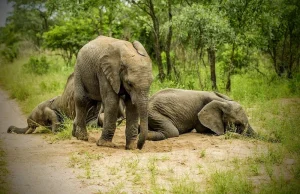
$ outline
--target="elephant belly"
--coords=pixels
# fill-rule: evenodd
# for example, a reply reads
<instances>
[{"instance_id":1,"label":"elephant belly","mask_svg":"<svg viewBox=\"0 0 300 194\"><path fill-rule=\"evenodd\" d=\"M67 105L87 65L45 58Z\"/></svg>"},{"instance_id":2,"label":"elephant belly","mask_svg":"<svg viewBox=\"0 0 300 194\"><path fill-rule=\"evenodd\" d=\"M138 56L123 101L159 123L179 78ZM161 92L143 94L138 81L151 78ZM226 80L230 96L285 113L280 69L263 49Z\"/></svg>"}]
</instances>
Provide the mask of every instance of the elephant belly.
<instances>
[{"instance_id":1,"label":"elephant belly","mask_svg":"<svg viewBox=\"0 0 300 194\"><path fill-rule=\"evenodd\" d=\"M174 124L174 125L178 130L180 134L191 132L196 126L196 118L190 117L176 117L171 119Z\"/></svg>"},{"instance_id":2,"label":"elephant belly","mask_svg":"<svg viewBox=\"0 0 300 194\"><path fill-rule=\"evenodd\" d=\"M177 128L179 132L179 134L182 134L191 132L195 127L191 126L185 126L181 124L181 126L180 124Z\"/></svg>"},{"instance_id":3,"label":"elephant belly","mask_svg":"<svg viewBox=\"0 0 300 194\"><path fill-rule=\"evenodd\" d=\"M100 101L101 101L100 88L98 80L95 80L91 81L85 81L84 86L86 94L87 97L93 100Z\"/></svg>"}]
</instances>

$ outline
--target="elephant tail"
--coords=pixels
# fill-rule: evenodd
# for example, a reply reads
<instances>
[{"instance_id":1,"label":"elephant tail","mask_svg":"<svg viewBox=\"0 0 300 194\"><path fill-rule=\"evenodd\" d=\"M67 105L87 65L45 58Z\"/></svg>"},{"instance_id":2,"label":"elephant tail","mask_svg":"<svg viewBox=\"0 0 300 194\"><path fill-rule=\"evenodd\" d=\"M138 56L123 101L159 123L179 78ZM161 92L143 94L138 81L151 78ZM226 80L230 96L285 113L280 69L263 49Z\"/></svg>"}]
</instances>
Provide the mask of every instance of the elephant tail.
<instances>
[{"instance_id":1,"label":"elephant tail","mask_svg":"<svg viewBox=\"0 0 300 194\"><path fill-rule=\"evenodd\" d=\"M14 126L10 126L7 130L7 133L11 133L24 134L29 130L29 127L28 126L24 128L19 128Z\"/></svg>"}]
</instances>

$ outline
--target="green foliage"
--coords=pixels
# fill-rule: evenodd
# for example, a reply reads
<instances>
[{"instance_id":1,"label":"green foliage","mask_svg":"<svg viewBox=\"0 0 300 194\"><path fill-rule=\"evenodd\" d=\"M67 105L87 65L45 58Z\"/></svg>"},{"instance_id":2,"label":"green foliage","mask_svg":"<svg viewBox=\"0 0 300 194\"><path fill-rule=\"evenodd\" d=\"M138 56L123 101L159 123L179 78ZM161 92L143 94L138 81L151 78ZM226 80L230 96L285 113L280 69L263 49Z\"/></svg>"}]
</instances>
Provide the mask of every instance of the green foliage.
<instances>
[{"instance_id":1,"label":"green foliage","mask_svg":"<svg viewBox=\"0 0 300 194\"><path fill-rule=\"evenodd\" d=\"M18 44L20 40L19 35L14 31L13 26L14 25L8 25L5 27L1 27L0 30L0 46L1 44L0 51L1 57L5 60L3 61L12 62L18 57L19 51L19 46Z\"/></svg>"},{"instance_id":2,"label":"green foliage","mask_svg":"<svg viewBox=\"0 0 300 194\"><path fill-rule=\"evenodd\" d=\"M49 67L50 65L45 56L40 57L40 58L34 56L30 57L30 58L28 63L24 64L24 68L27 73L32 73L37 75L41 75L45 74L49 71Z\"/></svg>"},{"instance_id":3,"label":"green foliage","mask_svg":"<svg viewBox=\"0 0 300 194\"><path fill-rule=\"evenodd\" d=\"M41 34L46 31L48 31L50 26L54 23L54 10L56 9L56 5L51 2L53 1L30 0L32 1L14 0L9 0L13 5L13 10L10 14L7 19L7 24L13 24L13 28L16 33L22 34L22 40L30 40L34 42L36 46L41 46L42 40Z\"/></svg>"},{"instance_id":4,"label":"green foliage","mask_svg":"<svg viewBox=\"0 0 300 194\"><path fill-rule=\"evenodd\" d=\"M300 5L299 1L282 0L278 1L265 1L262 7L263 11L260 21L261 26L260 31L261 36L264 38L264 44L261 48L268 53L272 60L273 66L278 76L286 76L290 78L293 77L295 72L299 72L299 62L298 62L300 55L298 47L300 39L300 13Z\"/></svg>"},{"instance_id":5,"label":"green foliage","mask_svg":"<svg viewBox=\"0 0 300 194\"><path fill-rule=\"evenodd\" d=\"M63 52L63 56L68 66L71 64L72 57L77 55L79 49L94 37L96 36L91 24L91 19L75 18L70 19L66 21L60 25L57 25L47 32L43 34L44 42L45 47L54 50L61 49Z\"/></svg>"},{"instance_id":6,"label":"green foliage","mask_svg":"<svg viewBox=\"0 0 300 194\"><path fill-rule=\"evenodd\" d=\"M253 191L253 187L249 181L243 176L238 172L234 171L220 172L217 171L211 175L211 179L210 180L211 184L211 188L209 192L209 193L220 194L228 193L232 194L247 193L252 193Z\"/></svg>"},{"instance_id":7,"label":"green foliage","mask_svg":"<svg viewBox=\"0 0 300 194\"><path fill-rule=\"evenodd\" d=\"M12 62L17 58L19 50L18 49L18 45L16 44L14 44L9 46L5 46L3 47L5 48L1 49L0 53L1 51L1 55L4 59L5 60L11 62Z\"/></svg>"},{"instance_id":8,"label":"green foliage","mask_svg":"<svg viewBox=\"0 0 300 194\"><path fill-rule=\"evenodd\" d=\"M176 194L189 194L200 193L199 188L199 187L198 183L192 181L187 178L185 178L176 181L172 183L172 188L171 193Z\"/></svg>"},{"instance_id":9,"label":"green foliage","mask_svg":"<svg viewBox=\"0 0 300 194\"><path fill-rule=\"evenodd\" d=\"M175 17L174 18L174 23L178 31L176 35L184 42L189 41L194 48L198 49L202 47L207 48L211 47L213 48L217 47L226 41L230 38L231 31L230 27L227 22L223 15L223 13L213 7L205 6L200 5L202 4L193 4L192 7L188 6L181 10L181 14Z\"/></svg>"},{"instance_id":10,"label":"green foliage","mask_svg":"<svg viewBox=\"0 0 300 194\"><path fill-rule=\"evenodd\" d=\"M56 96L61 94L63 90L68 76L73 72L73 68L57 68L62 66L62 60L57 60L51 57L47 57L47 61L49 62L49 68L48 73L41 76L33 73L27 73L23 67L25 63L28 63L30 57L23 57L10 64L0 65L0 82L2 88L8 90L10 95L18 101L19 101L23 111L27 114L27 113L31 112L34 107L41 102L52 98Z\"/></svg>"}]
</instances>

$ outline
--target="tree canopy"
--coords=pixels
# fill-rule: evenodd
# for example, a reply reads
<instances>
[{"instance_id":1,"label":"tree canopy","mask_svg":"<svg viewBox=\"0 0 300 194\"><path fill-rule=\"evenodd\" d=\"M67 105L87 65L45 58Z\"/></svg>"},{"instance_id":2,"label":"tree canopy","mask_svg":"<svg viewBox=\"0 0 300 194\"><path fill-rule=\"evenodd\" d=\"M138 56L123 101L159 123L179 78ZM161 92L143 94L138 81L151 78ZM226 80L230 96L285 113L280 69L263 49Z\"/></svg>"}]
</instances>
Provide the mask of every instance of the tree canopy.
<instances>
[{"instance_id":1,"label":"tree canopy","mask_svg":"<svg viewBox=\"0 0 300 194\"><path fill-rule=\"evenodd\" d=\"M145 46L158 70L158 79L163 82L166 78L180 82L182 76L186 75L189 71L194 72L198 76L200 87L204 88L203 76L200 71L209 64L211 84L209 84L213 90L217 90L217 77L224 82L226 90L231 91L231 77L241 69L252 68L260 71L257 65L261 56L268 58L272 64L271 70L279 77L291 78L299 72L300 54L300 2L296 0L226 0L222 1L214 0L195 1L191 0L165 0L161 1L155 0L55 0L51 1L41 0L9 0L13 5L14 9L7 19L6 26L1 28L1 55L10 62L18 56L18 42L26 40L34 43L37 48L45 48L59 52L64 58L67 65L71 65L71 60L75 58L80 48L89 41L99 35L104 35L131 41L137 39ZM223 71L216 77L216 67Z\"/></svg>"}]
</instances>

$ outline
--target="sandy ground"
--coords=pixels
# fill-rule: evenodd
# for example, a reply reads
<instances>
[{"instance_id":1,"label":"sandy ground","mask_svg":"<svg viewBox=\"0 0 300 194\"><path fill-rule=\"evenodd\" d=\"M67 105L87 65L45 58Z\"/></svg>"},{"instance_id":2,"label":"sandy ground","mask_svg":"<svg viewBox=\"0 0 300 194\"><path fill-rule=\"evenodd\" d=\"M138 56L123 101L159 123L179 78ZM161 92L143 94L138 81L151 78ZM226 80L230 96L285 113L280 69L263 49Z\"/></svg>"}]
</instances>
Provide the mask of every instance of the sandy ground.
<instances>
[{"instance_id":1,"label":"sandy ground","mask_svg":"<svg viewBox=\"0 0 300 194\"><path fill-rule=\"evenodd\" d=\"M5 92L0 91L0 133L7 156L8 168L10 172L9 178L11 193L104 193L108 192L121 193L152 193L157 190L171 192L177 183L187 181L193 181L204 192L207 188L207 181L211 174L225 170L233 170L241 165L250 158L266 152L268 147L267 143L249 139L235 138L226 139L225 136L217 136L193 133L185 134L177 138L173 138L158 142L147 142L142 150L135 150L131 151L125 150L124 124L117 128L113 141L119 147L115 148L97 147L95 141L100 137L100 132L94 130L89 132L89 143L74 139L55 142L50 141L52 134L33 134L29 135L7 134L6 131L9 125L26 126L25 119L14 101L9 99ZM258 168L258 174L248 179L258 185L270 179L263 168ZM289 180L289 171L285 170L283 176ZM287 170L294 162L287 159Z\"/></svg>"},{"instance_id":2,"label":"sandy ground","mask_svg":"<svg viewBox=\"0 0 300 194\"><path fill-rule=\"evenodd\" d=\"M90 193L95 192L95 189L85 187L81 184L81 180L77 179L71 168L67 168L69 158L67 153L71 152L58 144L49 144L39 135L25 135L7 134L6 131L10 125L15 125L21 127L26 126L26 118L22 114L15 101L9 99L7 94L3 91L0 90L0 137L2 141L3 147L6 153L9 173L8 178L10 193L28 194L49 193Z\"/></svg>"}]
</instances>

